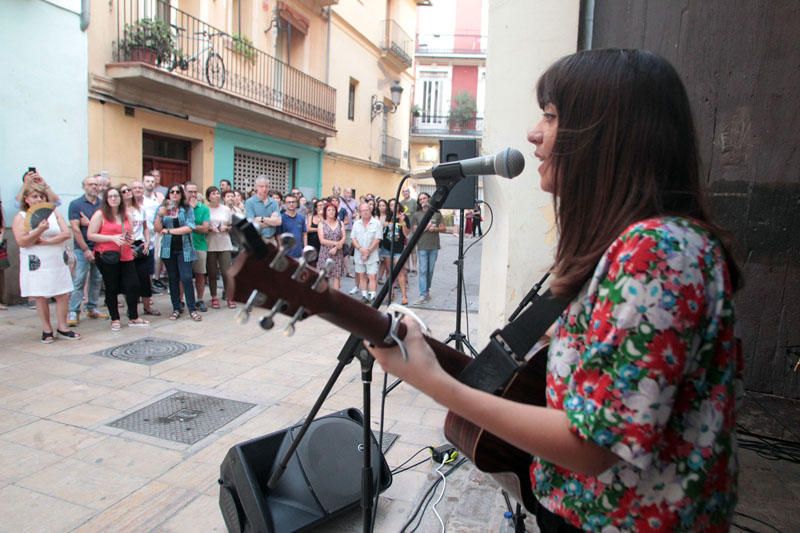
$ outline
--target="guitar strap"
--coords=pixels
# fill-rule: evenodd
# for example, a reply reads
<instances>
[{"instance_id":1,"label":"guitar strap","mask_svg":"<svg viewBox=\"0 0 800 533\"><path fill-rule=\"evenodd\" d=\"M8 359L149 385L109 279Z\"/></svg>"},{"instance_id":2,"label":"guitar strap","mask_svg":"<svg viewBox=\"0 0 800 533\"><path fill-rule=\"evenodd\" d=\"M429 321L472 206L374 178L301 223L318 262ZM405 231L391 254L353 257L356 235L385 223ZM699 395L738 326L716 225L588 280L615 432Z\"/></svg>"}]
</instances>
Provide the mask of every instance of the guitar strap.
<instances>
[{"instance_id":1,"label":"guitar strap","mask_svg":"<svg viewBox=\"0 0 800 533\"><path fill-rule=\"evenodd\" d=\"M489 392L496 392L504 388L525 361L525 356L544 335L548 329L569 304L570 300L553 296L549 290L540 296L532 300L530 305L513 321L492 333L488 344L469 365L467 365L459 376L460 381L472 387Z\"/></svg>"}]
</instances>

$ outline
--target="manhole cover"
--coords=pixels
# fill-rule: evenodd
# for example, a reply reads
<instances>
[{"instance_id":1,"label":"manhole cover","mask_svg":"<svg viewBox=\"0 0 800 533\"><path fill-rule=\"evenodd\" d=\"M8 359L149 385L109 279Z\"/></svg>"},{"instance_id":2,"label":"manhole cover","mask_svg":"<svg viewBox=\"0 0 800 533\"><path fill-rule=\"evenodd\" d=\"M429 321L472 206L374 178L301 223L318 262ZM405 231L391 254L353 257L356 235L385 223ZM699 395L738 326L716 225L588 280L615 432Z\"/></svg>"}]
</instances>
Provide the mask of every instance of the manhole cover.
<instances>
[{"instance_id":1,"label":"manhole cover","mask_svg":"<svg viewBox=\"0 0 800 533\"><path fill-rule=\"evenodd\" d=\"M177 392L113 422L109 426L159 438L188 444L192 444L204 438L250 409L254 404L185 392Z\"/></svg>"},{"instance_id":2,"label":"manhole cover","mask_svg":"<svg viewBox=\"0 0 800 533\"><path fill-rule=\"evenodd\" d=\"M93 354L110 358L139 364L152 365L202 347L201 345L153 337L146 337L97 352Z\"/></svg>"}]
</instances>

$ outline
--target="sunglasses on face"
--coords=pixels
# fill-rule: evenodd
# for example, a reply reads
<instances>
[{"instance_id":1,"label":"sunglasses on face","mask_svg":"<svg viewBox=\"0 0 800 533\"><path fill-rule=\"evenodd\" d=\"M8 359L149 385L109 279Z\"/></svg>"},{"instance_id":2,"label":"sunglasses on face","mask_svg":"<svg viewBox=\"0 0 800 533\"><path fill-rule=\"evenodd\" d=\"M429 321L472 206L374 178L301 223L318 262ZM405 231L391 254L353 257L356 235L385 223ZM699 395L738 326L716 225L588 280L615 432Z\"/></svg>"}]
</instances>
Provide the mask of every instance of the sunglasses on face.
<instances>
[{"instance_id":1,"label":"sunglasses on face","mask_svg":"<svg viewBox=\"0 0 800 533\"><path fill-rule=\"evenodd\" d=\"M120 192L124 194L125 193L131 192L131 190L129 189L121 189Z\"/></svg>"},{"instance_id":2,"label":"sunglasses on face","mask_svg":"<svg viewBox=\"0 0 800 533\"><path fill-rule=\"evenodd\" d=\"M181 191L179 190L170 190L169 193L172 194L180 194Z\"/></svg>"}]
</instances>

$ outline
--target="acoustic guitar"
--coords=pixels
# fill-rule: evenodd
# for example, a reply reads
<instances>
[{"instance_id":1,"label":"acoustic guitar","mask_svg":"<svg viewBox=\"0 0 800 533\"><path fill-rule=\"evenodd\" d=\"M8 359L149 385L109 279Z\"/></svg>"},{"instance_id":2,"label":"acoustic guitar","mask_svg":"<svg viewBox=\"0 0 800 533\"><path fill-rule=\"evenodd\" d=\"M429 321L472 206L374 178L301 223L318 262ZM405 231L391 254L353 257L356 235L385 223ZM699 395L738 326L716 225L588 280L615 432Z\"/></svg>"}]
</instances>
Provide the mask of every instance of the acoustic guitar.
<instances>
[{"instance_id":1,"label":"acoustic guitar","mask_svg":"<svg viewBox=\"0 0 800 533\"><path fill-rule=\"evenodd\" d=\"M290 234L281 235L278 240L283 242L280 248L262 239L253 226L243 221L236 224L245 248L238 256L229 270L229 287L236 301L247 304L239 312L239 323L245 322L255 307L270 309L260 321L262 328L271 329L274 325L273 316L279 313L293 317L284 332L292 335L296 323L309 316L315 315L376 345L386 347L396 344L390 337L390 329L400 340L406 336L406 327L389 313L369 306L328 286L324 265L318 270L307 265L316 256L312 247L306 247L303 258L296 260L284 254L293 246L293 239ZM529 510L535 509L529 474L531 455L513 446L452 412L447 413L444 430L446 438L482 471L491 474L503 487ZM499 394L504 398L528 404L545 406L546 344L540 342ZM480 357L474 359L433 338L425 337L445 372L456 377L469 365L480 364Z\"/></svg>"}]
</instances>

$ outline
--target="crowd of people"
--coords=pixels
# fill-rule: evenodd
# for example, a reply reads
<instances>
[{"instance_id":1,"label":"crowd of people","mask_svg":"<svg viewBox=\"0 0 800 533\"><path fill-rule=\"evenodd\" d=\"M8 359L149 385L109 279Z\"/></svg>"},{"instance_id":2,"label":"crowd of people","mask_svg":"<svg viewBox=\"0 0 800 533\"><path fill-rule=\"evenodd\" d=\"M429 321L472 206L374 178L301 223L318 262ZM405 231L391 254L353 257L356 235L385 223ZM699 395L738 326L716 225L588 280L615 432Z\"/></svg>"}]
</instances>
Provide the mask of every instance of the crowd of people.
<instances>
[{"instance_id":1,"label":"crowd of people","mask_svg":"<svg viewBox=\"0 0 800 533\"><path fill-rule=\"evenodd\" d=\"M352 190L334 187L329 197L307 199L298 188L285 195L270 188L268 176L258 176L250 192L235 190L227 178L201 192L195 182L162 186L159 170L148 172L142 180L113 186L107 176L99 174L86 177L82 182L83 194L69 203L66 221L56 209L62 201L32 166L23 174L23 185L16 200L20 210L11 227L20 248L20 293L36 306L42 325L41 342L52 343L56 337L77 340L81 335L73 329L80 324L82 312L87 319L110 319L110 330L121 330L120 299L124 300L127 327L148 327L152 318L162 315L153 302L153 295L168 291L171 305L168 320L178 320L184 313L199 323L208 309L237 308L227 285L227 272L240 246L232 227L237 218L246 218L256 226L263 238L275 242L278 234L291 233L296 239L287 254L298 259L307 245L318 252L315 264L328 265L328 277L333 288L341 289L343 277L356 278L350 294L368 303L375 299L379 285L391 279L391 261L405 249L410 233L419 224L430 197L424 192L415 200L406 187L399 203L368 194L355 199ZM419 304L428 303L441 232L446 231L441 213L435 212L410 259L393 282L403 304L409 303L408 279L419 267ZM48 216L38 223L30 224L32 208L49 207ZM56 301L56 329L51 326L49 300ZM101 291L105 308L100 308ZM209 305L204 301L208 289Z\"/></svg>"}]
</instances>

